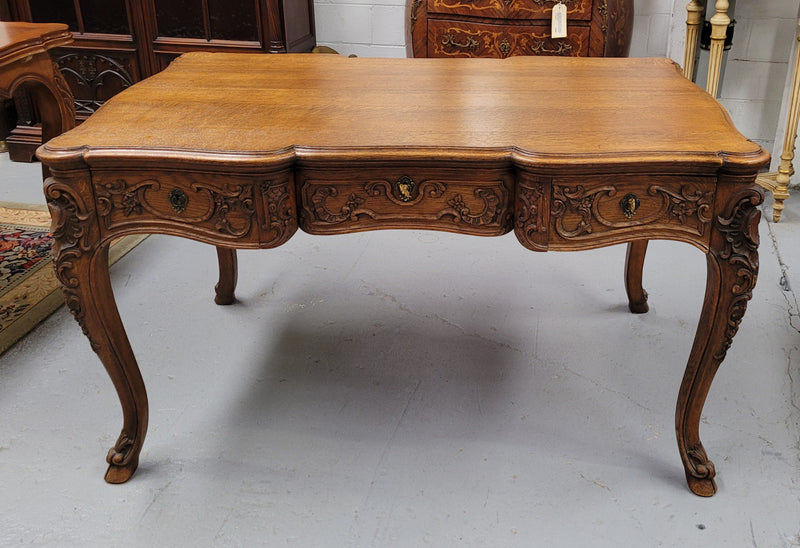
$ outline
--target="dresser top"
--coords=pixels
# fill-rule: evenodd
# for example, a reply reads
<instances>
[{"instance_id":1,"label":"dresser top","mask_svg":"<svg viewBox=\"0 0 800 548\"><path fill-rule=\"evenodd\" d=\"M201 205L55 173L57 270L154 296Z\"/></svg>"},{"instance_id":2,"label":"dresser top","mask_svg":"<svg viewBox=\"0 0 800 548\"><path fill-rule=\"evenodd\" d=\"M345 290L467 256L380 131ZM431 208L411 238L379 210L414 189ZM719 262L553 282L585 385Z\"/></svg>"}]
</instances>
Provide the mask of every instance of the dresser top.
<instances>
[{"instance_id":1,"label":"dresser top","mask_svg":"<svg viewBox=\"0 0 800 548\"><path fill-rule=\"evenodd\" d=\"M687 161L752 168L767 162L768 154L758 145L745 139L733 126L726 112L713 98L680 75L676 66L667 59L515 57L506 59L393 59L350 58L334 55L285 55L190 53L176 60L168 69L116 95L81 126L51 141L38 152L43 160L57 168L59 163L74 164L76 159L137 157L154 159L166 157L209 162L262 162L354 156L360 159L461 158L511 158L518 163L577 162L666 162Z\"/></svg>"}]
</instances>

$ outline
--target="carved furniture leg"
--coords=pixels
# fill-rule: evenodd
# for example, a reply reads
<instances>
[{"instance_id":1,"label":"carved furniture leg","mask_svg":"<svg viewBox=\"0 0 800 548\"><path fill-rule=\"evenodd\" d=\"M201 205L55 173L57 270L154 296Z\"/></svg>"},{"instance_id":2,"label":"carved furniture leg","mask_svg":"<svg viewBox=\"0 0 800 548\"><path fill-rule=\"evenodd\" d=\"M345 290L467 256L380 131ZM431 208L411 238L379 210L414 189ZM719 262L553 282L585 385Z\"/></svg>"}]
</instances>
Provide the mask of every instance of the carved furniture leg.
<instances>
[{"instance_id":1,"label":"carved furniture leg","mask_svg":"<svg viewBox=\"0 0 800 548\"><path fill-rule=\"evenodd\" d=\"M219 305L229 305L235 302L235 292L238 276L237 257L236 250L231 248L226 248L217 246L217 251L219 266L219 280L215 288L215 303Z\"/></svg>"},{"instance_id":2,"label":"carved furniture leg","mask_svg":"<svg viewBox=\"0 0 800 548\"><path fill-rule=\"evenodd\" d=\"M715 6L716 12L710 21L712 27L711 34L711 40L709 54L709 63L706 90L713 97L717 97L725 39L727 34L727 28L731 21L727 13L729 6L728 0L717 0Z\"/></svg>"},{"instance_id":3,"label":"carved furniture leg","mask_svg":"<svg viewBox=\"0 0 800 548\"><path fill-rule=\"evenodd\" d=\"M117 309L109 276L108 255L109 242L98 243L99 233L95 212L86 207L81 196L91 196L86 181L74 180L69 185L48 179L45 184L45 192L52 219L56 275L60 281L67 305L105 367L114 385L121 403L123 415L123 426L118 440L107 456L108 468L105 478L108 483L122 483L128 480L136 470L148 423L148 405L145 386Z\"/></svg>"},{"instance_id":4,"label":"carved furniture leg","mask_svg":"<svg viewBox=\"0 0 800 548\"><path fill-rule=\"evenodd\" d=\"M703 406L714 376L728 349L742 319L756 282L758 267L758 224L761 211L756 207L764 200L761 191L754 188L735 195L721 215L717 217L711 239L711 246L707 256L707 287L697 332L679 392L676 411L676 432L679 450L684 466L688 487L699 496L712 496L716 490L714 465L708 458L699 437L699 426Z\"/></svg>"},{"instance_id":5,"label":"carved furniture leg","mask_svg":"<svg viewBox=\"0 0 800 548\"><path fill-rule=\"evenodd\" d=\"M702 1L692 0L687 5L686 36L684 60L683 73L687 79L692 80L694 75L696 51L699 29L702 22L702 15L704 8Z\"/></svg>"},{"instance_id":6,"label":"carved furniture leg","mask_svg":"<svg viewBox=\"0 0 800 548\"><path fill-rule=\"evenodd\" d=\"M639 240L628 243L625 264L625 286L629 304L629 310L633 313L646 313L649 309L647 302L648 294L643 288L642 281L643 267L648 241L646 240Z\"/></svg>"}]
</instances>

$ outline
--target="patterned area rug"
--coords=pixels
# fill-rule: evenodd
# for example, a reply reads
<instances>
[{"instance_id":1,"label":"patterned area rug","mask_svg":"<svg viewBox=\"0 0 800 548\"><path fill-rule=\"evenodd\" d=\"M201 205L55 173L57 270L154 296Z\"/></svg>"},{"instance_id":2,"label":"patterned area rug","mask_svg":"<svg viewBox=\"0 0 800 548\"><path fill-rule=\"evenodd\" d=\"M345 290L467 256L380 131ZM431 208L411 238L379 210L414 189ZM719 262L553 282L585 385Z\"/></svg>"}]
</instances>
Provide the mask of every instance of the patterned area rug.
<instances>
[{"instance_id":1,"label":"patterned area rug","mask_svg":"<svg viewBox=\"0 0 800 548\"><path fill-rule=\"evenodd\" d=\"M50 216L45 207L0 202L0 354L6 350L61 306L64 302L54 271L51 250L53 240L49 230ZM111 265L143 240L147 236L130 236L112 243L110 254Z\"/></svg>"}]
</instances>

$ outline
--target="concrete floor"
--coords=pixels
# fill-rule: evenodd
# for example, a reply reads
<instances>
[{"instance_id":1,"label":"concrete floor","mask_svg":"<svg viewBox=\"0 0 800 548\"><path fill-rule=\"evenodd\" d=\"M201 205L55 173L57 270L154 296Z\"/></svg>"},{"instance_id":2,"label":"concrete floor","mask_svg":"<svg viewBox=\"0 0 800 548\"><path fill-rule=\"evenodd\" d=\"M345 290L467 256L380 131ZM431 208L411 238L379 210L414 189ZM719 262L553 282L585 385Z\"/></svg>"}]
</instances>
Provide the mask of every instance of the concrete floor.
<instances>
[{"instance_id":1,"label":"concrete floor","mask_svg":"<svg viewBox=\"0 0 800 548\"><path fill-rule=\"evenodd\" d=\"M279 250L240 252L239 303L226 308L212 304L217 262L213 248L178 238L152 236L112 268L117 300L150 392L150 428L137 475L125 486L104 484L104 457L119 431L122 417L113 387L76 323L63 308L0 358L0 546L402 546L780 547L800 545L800 319L797 292L800 287L800 196L795 193L778 225L761 220L761 273L751 305L707 399L701 435L718 472L719 494L707 500L691 494L685 484L673 430L674 404L704 295L705 257L690 245L668 242L651 243L645 274L652 311L644 315L628 314L622 280L624 246L568 254L526 252L511 235L490 239L426 232L388 231L318 238L299 233ZM0 154L0 200L42 203L38 165L11 164Z\"/></svg>"}]
</instances>

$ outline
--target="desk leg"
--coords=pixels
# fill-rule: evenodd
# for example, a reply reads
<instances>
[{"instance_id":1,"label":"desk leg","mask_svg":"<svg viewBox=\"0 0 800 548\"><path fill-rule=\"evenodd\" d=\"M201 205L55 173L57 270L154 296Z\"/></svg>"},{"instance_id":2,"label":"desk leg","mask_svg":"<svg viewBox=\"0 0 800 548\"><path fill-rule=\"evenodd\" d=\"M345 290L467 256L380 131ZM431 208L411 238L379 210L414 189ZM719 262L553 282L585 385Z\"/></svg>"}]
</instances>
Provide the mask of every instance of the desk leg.
<instances>
[{"instance_id":1,"label":"desk leg","mask_svg":"<svg viewBox=\"0 0 800 548\"><path fill-rule=\"evenodd\" d=\"M697 332L679 393L676 411L676 431L678 444L689 487L698 496L712 496L716 491L714 465L708 458L699 437L699 424L704 403L715 374L724 358L743 317L757 279L760 211L757 206L764 200L760 190L752 188L733 196L721 215L717 217L711 237L710 249L707 255L707 287Z\"/></svg>"},{"instance_id":2,"label":"desk leg","mask_svg":"<svg viewBox=\"0 0 800 548\"><path fill-rule=\"evenodd\" d=\"M67 305L105 367L116 389L123 410L123 426L118 440L107 456L109 466L105 478L108 483L122 483L128 480L136 470L148 423L148 405L145 386L118 312L115 302L109 275L108 256L109 242L99 243L99 233L95 211L87 207L81 196L92 196L87 180L72 179L68 185L50 178L45 183L45 192L52 219L52 231L54 239L55 268Z\"/></svg>"},{"instance_id":3,"label":"desk leg","mask_svg":"<svg viewBox=\"0 0 800 548\"><path fill-rule=\"evenodd\" d=\"M235 303L235 292L238 276L238 266L236 250L231 248L217 247L217 251L219 267L219 280L215 288L215 303L219 305L229 305Z\"/></svg>"},{"instance_id":4,"label":"desk leg","mask_svg":"<svg viewBox=\"0 0 800 548\"><path fill-rule=\"evenodd\" d=\"M643 267L648 241L646 240L638 240L629 243L627 247L625 270L625 285L629 303L629 310L633 313L646 313L649 309L647 302L648 294L643 288L642 281Z\"/></svg>"}]
</instances>

